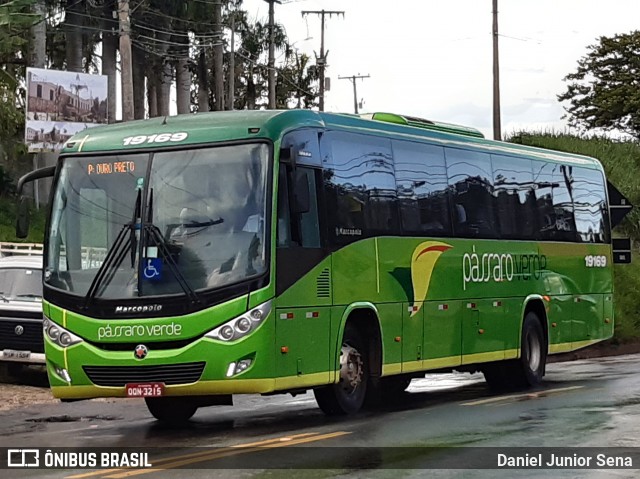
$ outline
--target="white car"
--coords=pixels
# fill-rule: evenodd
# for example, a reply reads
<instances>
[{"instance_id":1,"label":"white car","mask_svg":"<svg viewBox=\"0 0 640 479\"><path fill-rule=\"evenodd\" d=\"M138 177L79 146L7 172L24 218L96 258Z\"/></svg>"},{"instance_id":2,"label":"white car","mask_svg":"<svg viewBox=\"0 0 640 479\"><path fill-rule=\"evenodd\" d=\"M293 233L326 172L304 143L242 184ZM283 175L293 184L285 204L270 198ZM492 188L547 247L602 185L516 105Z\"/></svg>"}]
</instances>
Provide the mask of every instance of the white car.
<instances>
[{"instance_id":1,"label":"white car","mask_svg":"<svg viewBox=\"0 0 640 479\"><path fill-rule=\"evenodd\" d=\"M13 371L20 369L20 364L45 364L42 324L43 319L42 310L42 274L43 262L41 256L12 256L0 258L0 360L13 362Z\"/></svg>"}]
</instances>

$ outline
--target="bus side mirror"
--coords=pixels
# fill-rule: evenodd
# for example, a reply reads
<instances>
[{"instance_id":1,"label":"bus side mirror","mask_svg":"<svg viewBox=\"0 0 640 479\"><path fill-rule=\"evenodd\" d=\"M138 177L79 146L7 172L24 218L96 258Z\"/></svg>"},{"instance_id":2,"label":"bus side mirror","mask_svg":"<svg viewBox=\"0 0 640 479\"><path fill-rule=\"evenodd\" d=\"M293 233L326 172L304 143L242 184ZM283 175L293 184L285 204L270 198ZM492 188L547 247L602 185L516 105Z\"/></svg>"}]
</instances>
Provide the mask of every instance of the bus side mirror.
<instances>
[{"instance_id":1,"label":"bus side mirror","mask_svg":"<svg viewBox=\"0 0 640 479\"><path fill-rule=\"evenodd\" d=\"M301 170L294 170L294 202L292 210L293 214L300 214L310 212L310 196L309 181L307 175L307 171Z\"/></svg>"},{"instance_id":2,"label":"bus side mirror","mask_svg":"<svg viewBox=\"0 0 640 479\"><path fill-rule=\"evenodd\" d=\"M29 230L29 221L30 219L28 199L23 194L24 185L35 180L54 176L55 172L56 166L48 166L30 172L22 176L18 181L16 190L19 200L17 207L16 232L16 236L21 239L23 239L27 237Z\"/></svg>"},{"instance_id":3,"label":"bus side mirror","mask_svg":"<svg viewBox=\"0 0 640 479\"><path fill-rule=\"evenodd\" d=\"M16 232L16 237L22 239L26 238L28 236L30 219L29 202L28 198L21 196L19 199L17 207Z\"/></svg>"}]
</instances>

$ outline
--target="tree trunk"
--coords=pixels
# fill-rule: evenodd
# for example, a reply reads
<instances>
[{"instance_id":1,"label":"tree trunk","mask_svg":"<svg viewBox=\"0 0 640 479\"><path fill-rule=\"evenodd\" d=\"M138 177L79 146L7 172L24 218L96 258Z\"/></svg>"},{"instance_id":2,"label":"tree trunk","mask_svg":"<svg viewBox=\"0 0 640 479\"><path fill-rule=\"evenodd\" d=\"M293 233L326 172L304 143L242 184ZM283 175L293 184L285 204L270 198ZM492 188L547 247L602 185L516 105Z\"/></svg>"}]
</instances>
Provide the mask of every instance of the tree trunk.
<instances>
[{"instance_id":1,"label":"tree trunk","mask_svg":"<svg viewBox=\"0 0 640 479\"><path fill-rule=\"evenodd\" d=\"M253 79L253 73L254 67L252 62L249 66L249 71L247 77L246 97L247 105L247 110L254 110L256 105L256 86Z\"/></svg>"},{"instance_id":2,"label":"tree trunk","mask_svg":"<svg viewBox=\"0 0 640 479\"><path fill-rule=\"evenodd\" d=\"M198 112L206 112L210 111L209 100L208 77L208 71L206 61L206 55L204 49L201 48L198 59Z\"/></svg>"},{"instance_id":3,"label":"tree trunk","mask_svg":"<svg viewBox=\"0 0 640 479\"><path fill-rule=\"evenodd\" d=\"M116 120L116 111L117 107L116 96L116 85L117 81L116 74L117 50L118 38L112 31L113 22L109 20L113 19L112 14L114 10L113 5L105 4L103 12L104 21L101 21L103 30L102 37L102 74L108 76L108 96L107 115L108 123L114 123Z\"/></svg>"},{"instance_id":4,"label":"tree trunk","mask_svg":"<svg viewBox=\"0 0 640 479\"><path fill-rule=\"evenodd\" d=\"M187 58L180 58L176 65L176 90L177 110L178 114L190 113L190 103L191 77L191 73L189 69L189 63Z\"/></svg>"},{"instance_id":5,"label":"tree trunk","mask_svg":"<svg viewBox=\"0 0 640 479\"><path fill-rule=\"evenodd\" d=\"M158 71L160 71L160 77L156 88L157 100L157 112L158 116L169 116L170 112L170 98L171 86L173 79L173 70L171 62L161 59Z\"/></svg>"},{"instance_id":6,"label":"tree trunk","mask_svg":"<svg viewBox=\"0 0 640 479\"><path fill-rule=\"evenodd\" d=\"M84 2L76 2L69 4L65 12L65 40L67 56L66 57L66 66L68 71L81 72L83 65L83 37L81 28L83 24L83 17L79 14L83 8Z\"/></svg>"},{"instance_id":7,"label":"tree trunk","mask_svg":"<svg viewBox=\"0 0 640 479\"><path fill-rule=\"evenodd\" d=\"M150 73L147 79L147 93L149 113L149 118L153 118L158 116L157 93L157 74Z\"/></svg>"},{"instance_id":8,"label":"tree trunk","mask_svg":"<svg viewBox=\"0 0 640 479\"><path fill-rule=\"evenodd\" d=\"M145 70L146 66L145 59L145 55L144 51L134 45L132 49L133 69L134 101L134 119L145 119L145 105L146 101L145 96L146 89L145 80Z\"/></svg>"},{"instance_id":9,"label":"tree trunk","mask_svg":"<svg viewBox=\"0 0 640 479\"><path fill-rule=\"evenodd\" d=\"M214 25L213 30L215 37L215 43L213 51L213 67L214 89L214 110L219 111L224 110L225 106L224 101L224 76L223 57L224 51L222 37L222 17L221 12L222 6L221 2L216 2L213 7L214 8L213 21Z\"/></svg>"},{"instance_id":10,"label":"tree trunk","mask_svg":"<svg viewBox=\"0 0 640 479\"><path fill-rule=\"evenodd\" d=\"M45 68L46 64L46 22L44 19L46 15L46 7L45 0L37 0L33 5L33 14L37 16L40 20L32 27L31 32L30 65L30 66L38 68Z\"/></svg>"},{"instance_id":11,"label":"tree trunk","mask_svg":"<svg viewBox=\"0 0 640 479\"><path fill-rule=\"evenodd\" d=\"M175 41L184 44L184 47L180 47L176 52L180 57L175 64L176 88L176 94L177 110L178 114L190 113L190 101L191 79L191 73L189 67L189 38L183 35L176 35Z\"/></svg>"},{"instance_id":12,"label":"tree trunk","mask_svg":"<svg viewBox=\"0 0 640 479\"><path fill-rule=\"evenodd\" d=\"M157 106L157 112L158 116L169 116L170 91L173 78L173 72L171 63L166 58L169 51L169 43L172 34L156 32L157 44L156 49L159 53L154 61L157 65L155 70L158 80L156 84ZM162 31L167 32L172 30L172 23L170 19L166 18L159 26Z\"/></svg>"}]
</instances>

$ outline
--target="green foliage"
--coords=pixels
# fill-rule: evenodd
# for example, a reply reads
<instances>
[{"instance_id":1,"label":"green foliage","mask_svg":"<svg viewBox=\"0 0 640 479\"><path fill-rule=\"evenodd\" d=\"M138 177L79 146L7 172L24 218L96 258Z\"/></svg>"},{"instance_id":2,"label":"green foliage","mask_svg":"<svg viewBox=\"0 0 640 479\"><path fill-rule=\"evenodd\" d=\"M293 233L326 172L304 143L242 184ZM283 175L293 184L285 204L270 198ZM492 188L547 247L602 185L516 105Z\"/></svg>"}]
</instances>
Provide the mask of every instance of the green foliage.
<instances>
[{"instance_id":1,"label":"green foliage","mask_svg":"<svg viewBox=\"0 0 640 479\"><path fill-rule=\"evenodd\" d=\"M298 51L292 53L283 66L279 68L276 86L276 107L286 109L292 107L309 109L317 105L318 92L315 86L318 81L318 70L309 66L310 58L307 54L300 54Z\"/></svg>"},{"instance_id":2,"label":"green foliage","mask_svg":"<svg viewBox=\"0 0 640 479\"><path fill-rule=\"evenodd\" d=\"M640 144L629 141L617 141L601 137L588 138L565 134L551 133L522 133L515 134L507 140L515 143L585 155L596 158L602 163L608 178L636 207L614 231L614 235L630 237L634 244L633 264L629 265L616 265L614 269L615 273L615 316L616 324L615 339L621 341L640 338L640 267L640 263L638 247L640 239L640 179L634 173L640 170Z\"/></svg>"},{"instance_id":3,"label":"green foliage","mask_svg":"<svg viewBox=\"0 0 640 479\"><path fill-rule=\"evenodd\" d=\"M618 130L640 139L640 64L640 30L625 34L619 34L612 37L600 37L599 43L589 46L587 55L579 60L577 71L566 76L564 80L568 82L567 91L557 97L561 101L568 101L570 106L564 107L567 113L566 117L571 125L583 129Z\"/></svg>"},{"instance_id":4,"label":"green foliage","mask_svg":"<svg viewBox=\"0 0 640 479\"><path fill-rule=\"evenodd\" d=\"M23 136L24 112L22 103L23 93L19 87L19 79L24 74L23 59L27 57L26 49L28 44L28 37L27 33L38 17L31 14L30 10L33 0L15 0L7 2L0 2L0 160L4 160L8 157L13 158L23 153L25 149L22 142Z\"/></svg>"}]
</instances>

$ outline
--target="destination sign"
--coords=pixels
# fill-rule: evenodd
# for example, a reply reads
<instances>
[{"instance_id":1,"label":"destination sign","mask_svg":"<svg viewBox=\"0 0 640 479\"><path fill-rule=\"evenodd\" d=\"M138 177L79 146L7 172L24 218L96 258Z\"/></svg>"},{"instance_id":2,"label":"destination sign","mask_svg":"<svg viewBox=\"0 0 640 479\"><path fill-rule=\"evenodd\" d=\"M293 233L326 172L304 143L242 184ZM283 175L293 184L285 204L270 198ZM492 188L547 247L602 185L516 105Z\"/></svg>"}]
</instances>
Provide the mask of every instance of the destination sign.
<instances>
[{"instance_id":1,"label":"destination sign","mask_svg":"<svg viewBox=\"0 0 640 479\"><path fill-rule=\"evenodd\" d=\"M135 171L135 162L131 161L108 161L102 162L89 163L87 166L87 175L96 175L115 174L130 173Z\"/></svg>"}]
</instances>

